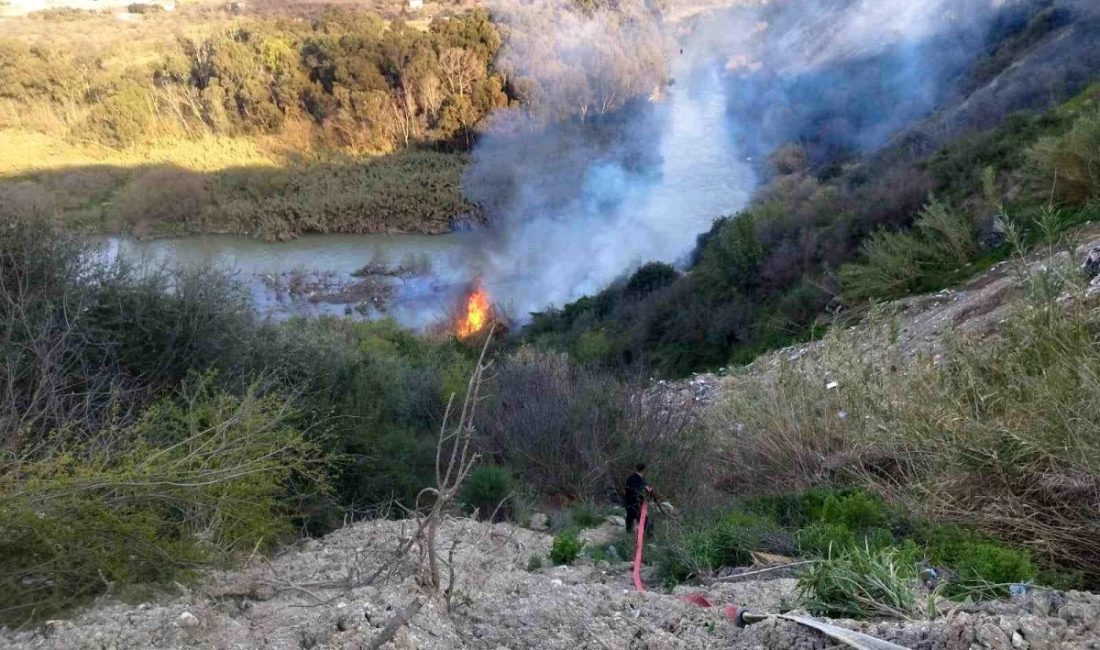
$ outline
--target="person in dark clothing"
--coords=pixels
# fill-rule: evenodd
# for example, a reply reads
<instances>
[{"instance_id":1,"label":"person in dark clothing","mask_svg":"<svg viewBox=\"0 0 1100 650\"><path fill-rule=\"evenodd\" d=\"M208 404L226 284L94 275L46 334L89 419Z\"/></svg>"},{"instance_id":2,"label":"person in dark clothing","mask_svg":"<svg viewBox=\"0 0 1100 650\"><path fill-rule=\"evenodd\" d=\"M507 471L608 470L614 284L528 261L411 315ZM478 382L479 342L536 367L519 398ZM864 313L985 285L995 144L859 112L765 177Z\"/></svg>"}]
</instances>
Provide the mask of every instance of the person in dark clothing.
<instances>
[{"instance_id":1,"label":"person in dark clothing","mask_svg":"<svg viewBox=\"0 0 1100 650\"><path fill-rule=\"evenodd\" d=\"M652 489L645 480L646 465L642 462L636 465L635 471L626 480L624 499L624 506L626 510L626 529L628 533L633 530L635 523L639 521L641 513L641 507L644 501L652 495ZM652 527L652 520L647 520L645 533L648 535Z\"/></svg>"}]
</instances>

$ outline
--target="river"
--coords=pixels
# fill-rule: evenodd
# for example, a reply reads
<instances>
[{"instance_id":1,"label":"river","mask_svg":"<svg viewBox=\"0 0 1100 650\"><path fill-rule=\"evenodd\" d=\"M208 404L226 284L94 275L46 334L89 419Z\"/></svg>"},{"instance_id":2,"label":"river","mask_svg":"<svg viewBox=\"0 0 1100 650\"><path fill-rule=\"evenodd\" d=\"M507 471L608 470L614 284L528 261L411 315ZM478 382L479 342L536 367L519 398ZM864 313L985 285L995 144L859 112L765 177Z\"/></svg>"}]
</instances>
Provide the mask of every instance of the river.
<instances>
[{"instance_id":1,"label":"river","mask_svg":"<svg viewBox=\"0 0 1100 650\"><path fill-rule=\"evenodd\" d=\"M476 234L460 232L436 236L412 234L344 235L306 235L289 242L269 242L236 235L207 235L165 239L139 240L127 237L107 237L99 241L109 259L120 255L148 264L175 266L213 266L232 271L250 291L257 308L264 316L280 319L295 315L359 315L371 318L391 316L409 327L423 328L448 319L454 307L453 298L465 288L466 279L459 271ZM353 309L353 301L321 300L307 288L296 294L287 288L297 277L308 283L318 283L327 278L336 283L355 283L354 273L370 263L389 266L407 265L412 261L423 266L424 273L413 277L387 279L397 291L385 310L370 308L361 314Z\"/></svg>"},{"instance_id":2,"label":"river","mask_svg":"<svg viewBox=\"0 0 1100 650\"><path fill-rule=\"evenodd\" d=\"M560 305L596 291L639 264L655 260L675 262L689 254L699 234L708 230L714 218L740 210L748 201L756 180L750 163L740 155L729 118L720 65L714 62L693 64L690 51L675 60L676 81L658 110L662 124L652 143L660 152L660 170L646 181L620 183L594 160L589 175L596 187L577 188L576 208L564 214L521 216L520 223L502 237L488 237L478 231L436 235L308 235L289 242L273 243L237 236L201 236L143 241L120 237L106 239L107 251L169 264L214 264L234 269L251 290L259 311L278 319L294 314L342 314L373 318L387 315L410 327L423 328L450 318L473 279L485 278L494 298L510 316L522 321L528 312L552 305ZM319 292L305 289L292 296L285 287L297 278L325 278L338 284L352 282L351 273L374 261L395 266L415 257L429 273L387 281L394 287L383 310L379 303L318 299ZM618 191L615 208L595 208L583 195L595 191L602 197Z\"/></svg>"}]
</instances>

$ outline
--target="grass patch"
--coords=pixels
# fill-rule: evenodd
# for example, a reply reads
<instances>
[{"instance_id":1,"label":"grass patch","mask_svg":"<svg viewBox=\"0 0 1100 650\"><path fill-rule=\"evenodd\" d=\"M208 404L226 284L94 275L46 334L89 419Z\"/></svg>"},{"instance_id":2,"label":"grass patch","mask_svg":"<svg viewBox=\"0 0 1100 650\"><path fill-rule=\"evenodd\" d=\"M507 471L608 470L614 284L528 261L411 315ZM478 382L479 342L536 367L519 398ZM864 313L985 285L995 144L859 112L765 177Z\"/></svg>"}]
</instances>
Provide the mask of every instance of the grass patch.
<instances>
[{"instance_id":1,"label":"grass patch","mask_svg":"<svg viewBox=\"0 0 1100 650\"><path fill-rule=\"evenodd\" d=\"M840 575L857 567L871 566L908 581L915 580L918 560L938 569L945 596L987 599L1007 596L1010 584L1029 583L1037 578L1036 566L1029 551L1009 546L970 527L928 521L911 515L862 489L819 489L750 498L740 501L732 511L695 521L663 538L664 548L655 557L666 582L677 583L724 569L753 564L753 551L820 560L829 566L804 579L822 608L833 601ZM847 611L845 615L869 615L873 599ZM1062 582L1073 578L1059 571L1048 576ZM848 589L870 589L869 585L857 581L847 585ZM860 602L849 593L842 602ZM909 606L896 610L902 613L912 613Z\"/></svg>"},{"instance_id":2,"label":"grass patch","mask_svg":"<svg viewBox=\"0 0 1100 650\"><path fill-rule=\"evenodd\" d=\"M918 604L915 588L918 579L914 557L896 548L874 549L870 547L856 547L830 554L823 561L812 564L799 579L798 588L803 603L813 615L837 618L866 618L879 617L910 618L917 612Z\"/></svg>"}]
</instances>

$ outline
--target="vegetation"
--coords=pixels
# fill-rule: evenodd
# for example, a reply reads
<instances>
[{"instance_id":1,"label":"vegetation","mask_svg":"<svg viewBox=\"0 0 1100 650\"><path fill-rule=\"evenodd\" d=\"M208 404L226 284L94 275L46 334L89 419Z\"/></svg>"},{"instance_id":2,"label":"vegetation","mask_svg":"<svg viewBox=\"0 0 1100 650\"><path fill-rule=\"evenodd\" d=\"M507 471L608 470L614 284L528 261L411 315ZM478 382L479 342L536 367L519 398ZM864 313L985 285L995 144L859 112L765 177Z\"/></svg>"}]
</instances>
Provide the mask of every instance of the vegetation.
<instances>
[{"instance_id":1,"label":"vegetation","mask_svg":"<svg viewBox=\"0 0 1100 650\"><path fill-rule=\"evenodd\" d=\"M840 552L824 561L812 564L800 578L798 586L803 603L812 614L837 618L910 617L918 610L915 588L917 575L916 566L912 558L893 548L874 549L858 547Z\"/></svg>"},{"instance_id":2,"label":"vegetation","mask_svg":"<svg viewBox=\"0 0 1100 650\"><path fill-rule=\"evenodd\" d=\"M59 218L67 228L91 231L127 231L141 235L189 232L232 232L280 240L306 232L418 232L435 234L484 219L479 209L464 198L459 182L477 133L495 109L516 108L511 114L536 124L610 113L664 80L661 43L646 9L638 2L590 13L561 11L544 4L501 5L495 24L486 10L436 11L434 19L416 25L368 11L331 8L302 17L242 16L184 10L182 16L143 13L142 28L156 37L131 33L131 26L80 12L45 35L35 30L0 38L0 131L11 145L0 158L0 197L5 217ZM601 52L591 78L561 75L562 61L584 56L592 44L584 40L559 50L542 21L595 21L623 39L616 52ZM502 50L504 30L510 34L511 48ZM95 38L82 35L95 22ZM146 12L145 5L133 5L130 12Z\"/></svg>"},{"instance_id":3,"label":"vegetation","mask_svg":"<svg viewBox=\"0 0 1100 650\"><path fill-rule=\"evenodd\" d=\"M201 35L170 39L134 64L107 67L96 64L115 44L90 52L63 44L31 47L13 39L0 42L1 128L27 150L4 163L8 177L0 184L5 218L59 217L69 228L163 234L183 232L235 232L282 240L302 232L443 232L481 216L461 195L460 178L473 126L494 108L509 104L502 78L490 69L501 39L484 11L436 21L424 32L363 12L330 11L308 21L241 19ZM48 161L41 160L44 149L54 152Z\"/></svg>"},{"instance_id":4,"label":"vegetation","mask_svg":"<svg viewBox=\"0 0 1100 650\"><path fill-rule=\"evenodd\" d=\"M807 563L798 581L803 605L817 615L862 618L878 616L907 617L917 614L916 584L919 576L931 581L939 593L958 598L995 598L1007 595L1009 584L1030 583L1038 575L1030 553L984 535L970 527L932 522L893 505L873 493L854 488L829 488L754 497L737 501L732 510L704 514L679 526L665 527L656 560L666 582L677 583L696 577L705 577L727 568L754 565L754 553L762 552L801 558Z\"/></svg>"},{"instance_id":5,"label":"vegetation","mask_svg":"<svg viewBox=\"0 0 1100 650\"><path fill-rule=\"evenodd\" d=\"M706 488L694 478L705 464L710 444L691 422L692 413L648 408L635 398L642 387L641 381L621 379L595 369L575 365L564 355L521 348L494 366L496 385L482 407L481 450L487 459L509 467L544 496L563 497L567 500L605 498L609 494L621 493L621 483L641 457L649 459L651 476L669 494L687 498Z\"/></svg>"},{"instance_id":6,"label":"vegetation","mask_svg":"<svg viewBox=\"0 0 1100 650\"><path fill-rule=\"evenodd\" d=\"M568 530L557 534L554 538L549 555L550 560L556 565L563 565L570 564L578 558L584 545L574 530Z\"/></svg>"},{"instance_id":7,"label":"vegetation","mask_svg":"<svg viewBox=\"0 0 1100 650\"><path fill-rule=\"evenodd\" d=\"M511 478L507 469L502 467L491 465L481 465L473 470L462 488L460 500L469 510L477 512L481 517L492 517L500 508L505 507L506 503L512 492L511 487Z\"/></svg>"},{"instance_id":8,"label":"vegetation","mask_svg":"<svg viewBox=\"0 0 1100 650\"><path fill-rule=\"evenodd\" d=\"M808 154L793 145L780 149L773 158L775 177L743 214L717 220L703 236L685 273L663 265L648 265L593 296L535 315L524 337L538 347L566 350L577 359L619 369L642 367L655 374L675 376L752 361L760 352L822 335L837 309L944 288L1013 253L1014 248L1005 235L1014 233L1025 246L1042 242L1095 215L1099 90L1095 87L1045 113L1012 115L990 131L961 135L931 154L912 154L920 149L903 138L873 156L843 166L810 167Z\"/></svg>"},{"instance_id":9,"label":"vegetation","mask_svg":"<svg viewBox=\"0 0 1100 650\"><path fill-rule=\"evenodd\" d=\"M130 585L183 579L194 569L224 563L243 553L271 550L301 531L319 535L348 518L403 515L426 486L435 485L440 419L452 394L463 400L477 352L453 337L421 337L388 321L361 323L331 318L263 322L255 316L245 290L219 269L173 270L106 260L79 240L33 221L14 221L0 228L0 471L0 584L0 622L15 625L41 620L107 589L123 591ZM604 498L640 452L654 451L654 474L669 477L666 488L673 499L701 488L688 479L674 480L683 470L700 472L706 449L680 418L647 414L628 398L641 390L638 384L596 375L558 358L524 352L499 355L478 410L478 433L464 459L485 458L451 499L490 513L519 486L542 485L550 494L576 480L574 460L594 477L571 493ZM494 424L504 413L506 425L538 421L555 448L528 447L528 432ZM582 437L569 425L580 420L594 426ZM578 505L575 521L586 522L596 516ZM580 377L582 390L574 391L569 379ZM511 450L496 446L514 439Z\"/></svg>"},{"instance_id":10,"label":"vegetation","mask_svg":"<svg viewBox=\"0 0 1100 650\"><path fill-rule=\"evenodd\" d=\"M1016 303L1000 337L977 346L965 338L950 341L935 364L929 358L904 359L889 337L892 319L887 314L871 335L867 333L838 335L830 340L822 357L785 366L773 382L744 378L715 413L716 436L738 442L727 455L729 488L740 492L785 487L862 484L922 507L931 517L977 526L982 533L1029 549L1037 565L1063 565L1083 570L1093 582L1099 573L1097 531L1091 505L1097 503L1095 464L1100 457L1089 416L1100 393L1092 379L1099 361L1095 344L1100 325L1092 308L1075 287L1076 270L1053 268L1023 274L1030 293ZM1000 566L1018 578L1034 572L1022 556L994 557L972 538L965 552L937 551L939 557ZM989 582L1004 583L997 570L986 570ZM856 344L854 337L877 341L870 349ZM1058 302L1065 291L1074 299Z\"/></svg>"},{"instance_id":11,"label":"vegetation","mask_svg":"<svg viewBox=\"0 0 1100 650\"><path fill-rule=\"evenodd\" d=\"M879 231L871 234L862 244L863 263L846 265L840 268L840 281L848 299L858 301L873 299L896 298L919 293L951 284L967 272L966 268L976 256L980 248L974 227L970 220L934 199L919 215L912 230L907 232Z\"/></svg>"}]
</instances>

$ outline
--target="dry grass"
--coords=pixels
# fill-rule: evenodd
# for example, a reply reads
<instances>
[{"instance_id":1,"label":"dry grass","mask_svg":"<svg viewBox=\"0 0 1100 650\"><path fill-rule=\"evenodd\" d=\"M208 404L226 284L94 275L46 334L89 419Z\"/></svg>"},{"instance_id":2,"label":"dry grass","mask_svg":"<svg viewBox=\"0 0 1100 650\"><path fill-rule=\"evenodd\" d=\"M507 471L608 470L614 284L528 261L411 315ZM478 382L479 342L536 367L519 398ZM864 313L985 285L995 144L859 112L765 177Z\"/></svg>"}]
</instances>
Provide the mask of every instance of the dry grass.
<instances>
[{"instance_id":1,"label":"dry grass","mask_svg":"<svg viewBox=\"0 0 1100 650\"><path fill-rule=\"evenodd\" d=\"M746 492L828 484L863 484L917 504L936 517L976 524L996 536L1022 544L1040 556L1100 575L1100 427L1094 415L1100 407L1100 307L1084 298L1071 267L1023 272L1027 295L1017 300L1002 333L984 341L958 337L937 357L904 361L893 342L894 321L884 313L871 326L831 335L821 356L789 364L770 378L745 378L731 388L712 416L711 426L731 443L726 457L730 488Z\"/></svg>"},{"instance_id":2,"label":"dry grass","mask_svg":"<svg viewBox=\"0 0 1100 650\"><path fill-rule=\"evenodd\" d=\"M143 235L212 232L252 234L269 239L285 239L304 232L447 232L456 218L479 219L477 210L463 198L460 184L466 156L413 151L385 156L312 156L307 135L291 136L287 142L271 137L236 138L208 136L197 139L165 138L120 150L23 130L0 129L0 138L10 145L0 152L0 215L12 218L55 218L70 227L88 231L130 232ZM295 151L299 160L289 161Z\"/></svg>"},{"instance_id":3,"label":"dry grass","mask_svg":"<svg viewBox=\"0 0 1100 650\"><path fill-rule=\"evenodd\" d=\"M32 177L42 172L104 166L128 168L150 165L168 165L194 171L209 172L238 167L274 167L281 162L277 157L262 150L263 141L251 138L239 138L208 136L197 139L162 139L124 149L116 149L86 141L75 142L50 134L20 129L0 129L0 139L6 144L0 154L0 178Z\"/></svg>"}]
</instances>

